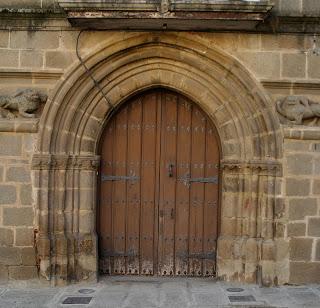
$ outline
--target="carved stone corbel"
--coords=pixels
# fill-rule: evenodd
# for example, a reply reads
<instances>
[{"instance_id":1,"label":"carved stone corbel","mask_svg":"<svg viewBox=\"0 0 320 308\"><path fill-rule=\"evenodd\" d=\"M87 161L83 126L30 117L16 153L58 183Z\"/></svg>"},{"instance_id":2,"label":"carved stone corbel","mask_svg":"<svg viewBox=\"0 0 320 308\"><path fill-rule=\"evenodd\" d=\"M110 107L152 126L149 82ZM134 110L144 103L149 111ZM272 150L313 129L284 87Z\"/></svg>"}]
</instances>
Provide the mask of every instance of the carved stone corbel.
<instances>
[{"instance_id":1,"label":"carved stone corbel","mask_svg":"<svg viewBox=\"0 0 320 308\"><path fill-rule=\"evenodd\" d=\"M298 125L319 126L320 122L320 103L309 99L309 98L302 96L288 96L281 99L276 102L276 110L280 116L280 120L282 124L294 124Z\"/></svg>"},{"instance_id":2,"label":"carved stone corbel","mask_svg":"<svg viewBox=\"0 0 320 308\"><path fill-rule=\"evenodd\" d=\"M40 91L35 90L31 89L27 89L19 91L13 95L0 95L0 118L12 119L17 117L30 118L35 118L37 112L41 106L41 105L46 103L47 99L48 98L46 94Z\"/></svg>"}]
</instances>

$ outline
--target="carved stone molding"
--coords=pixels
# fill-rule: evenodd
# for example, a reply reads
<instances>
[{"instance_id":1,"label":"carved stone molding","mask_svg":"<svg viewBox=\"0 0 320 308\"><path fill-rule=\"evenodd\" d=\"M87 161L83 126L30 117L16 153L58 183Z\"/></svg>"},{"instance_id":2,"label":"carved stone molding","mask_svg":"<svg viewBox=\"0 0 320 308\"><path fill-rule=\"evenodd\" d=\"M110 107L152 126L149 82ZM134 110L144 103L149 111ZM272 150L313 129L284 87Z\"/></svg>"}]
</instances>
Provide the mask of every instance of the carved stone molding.
<instances>
[{"instance_id":1,"label":"carved stone molding","mask_svg":"<svg viewBox=\"0 0 320 308\"><path fill-rule=\"evenodd\" d=\"M100 164L100 156L83 156L61 155L53 155L35 154L32 159L32 169L35 170L73 170L77 169L82 170L90 170L97 171Z\"/></svg>"},{"instance_id":2,"label":"carved stone molding","mask_svg":"<svg viewBox=\"0 0 320 308\"><path fill-rule=\"evenodd\" d=\"M264 162L262 161L256 162L255 161L247 162L223 161L221 164L221 169L232 173L248 173L254 171L258 172L261 175L263 175L282 176L282 164L278 162L274 161L266 161Z\"/></svg>"}]
</instances>

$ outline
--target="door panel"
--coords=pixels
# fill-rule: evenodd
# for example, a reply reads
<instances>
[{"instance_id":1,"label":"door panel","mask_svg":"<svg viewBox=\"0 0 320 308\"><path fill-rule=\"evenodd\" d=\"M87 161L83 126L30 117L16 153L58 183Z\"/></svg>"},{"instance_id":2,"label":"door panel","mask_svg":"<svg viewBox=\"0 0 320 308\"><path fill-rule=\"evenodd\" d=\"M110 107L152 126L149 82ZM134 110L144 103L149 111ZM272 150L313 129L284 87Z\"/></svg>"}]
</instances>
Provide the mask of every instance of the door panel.
<instances>
[{"instance_id":1,"label":"door panel","mask_svg":"<svg viewBox=\"0 0 320 308\"><path fill-rule=\"evenodd\" d=\"M218 144L214 128L204 113L187 99L173 92L162 90L158 90L145 93L126 104L108 124L103 137L102 151L100 206L98 215L100 267L102 274L122 274L212 276L215 272L215 258L217 231L218 201L218 186L217 182L219 158Z\"/></svg>"}]
</instances>

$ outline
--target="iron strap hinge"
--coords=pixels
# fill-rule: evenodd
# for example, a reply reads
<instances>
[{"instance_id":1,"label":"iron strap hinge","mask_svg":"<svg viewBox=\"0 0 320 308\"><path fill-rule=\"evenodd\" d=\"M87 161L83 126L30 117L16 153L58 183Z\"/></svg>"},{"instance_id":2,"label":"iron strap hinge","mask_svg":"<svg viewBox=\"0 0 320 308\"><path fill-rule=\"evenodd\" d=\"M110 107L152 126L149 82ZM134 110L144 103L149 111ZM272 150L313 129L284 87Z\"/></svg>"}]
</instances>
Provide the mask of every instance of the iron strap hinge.
<instances>
[{"instance_id":1,"label":"iron strap hinge","mask_svg":"<svg viewBox=\"0 0 320 308\"><path fill-rule=\"evenodd\" d=\"M102 181L121 181L121 180L136 181L140 179L140 177L138 176L133 175L131 176L118 176L106 175L102 175L101 178Z\"/></svg>"}]
</instances>

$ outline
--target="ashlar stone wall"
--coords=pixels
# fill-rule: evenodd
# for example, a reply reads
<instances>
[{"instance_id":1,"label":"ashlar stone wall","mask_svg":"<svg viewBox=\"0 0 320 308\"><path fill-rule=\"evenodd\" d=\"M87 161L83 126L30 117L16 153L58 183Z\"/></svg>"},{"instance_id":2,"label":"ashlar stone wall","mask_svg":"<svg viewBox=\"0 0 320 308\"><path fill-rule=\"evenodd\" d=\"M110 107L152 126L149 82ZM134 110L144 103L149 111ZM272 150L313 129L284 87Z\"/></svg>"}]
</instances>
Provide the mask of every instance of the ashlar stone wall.
<instances>
[{"instance_id":1,"label":"ashlar stone wall","mask_svg":"<svg viewBox=\"0 0 320 308\"><path fill-rule=\"evenodd\" d=\"M320 282L320 214L319 210L320 184L319 172L320 148L319 128L313 129L297 126L290 128L283 126L285 134L283 160L283 176L278 177L276 183L275 217L276 261L276 275L280 284L292 283ZM36 146L37 134L37 120L23 120L19 119L7 120L0 119L0 276L2 280L36 278L38 274L34 236L38 226L35 210L35 194L31 164L31 158ZM314 48L320 48L320 39L317 35L314 43L314 35L294 34L196 33L179 33L181 38L194 40L220 50L241 63L256 80L260 83L269 99L273 102L282 97L293 94L306 96L320 102L320 57L314 52ZM24 23L12 28L3 26L0 32L0 93L12 93L21 88L30 88L39 89L52 94L59 81L63 80L63 76L77 60L75 49L79 30L71 28L65 19L49 20L36 29L29 29ZM115 38L125 40L137 34L120 32L89 31L82 33L79 43L79 51L83 57L96 49L99 44L105 44Z\"/></svg>"},{"instance_id":2,"label":"ashlar stone wall","mask_svg":"<svg viewBox=\"0 0 320 308\"><path fill-rule=\"evenodd\" d=\"M0 281L5 283L8 279L17 280L21 280L37 278L36 256L34 246L34 228L35 224L34 220L33 193L30 166L30 162L34 149L36 134L34 133L23 132L19 131L0 132ZM2 130L7 125L1 120L0 126ZM11 127L9 122L7 128Z\"/></svg>"}]
</instances>

